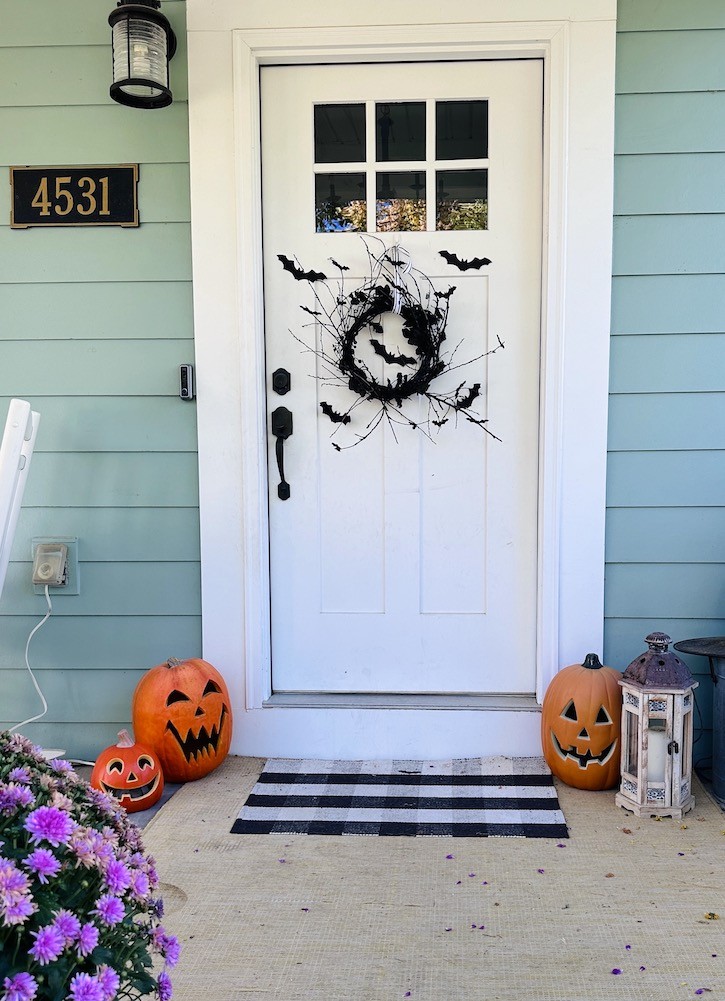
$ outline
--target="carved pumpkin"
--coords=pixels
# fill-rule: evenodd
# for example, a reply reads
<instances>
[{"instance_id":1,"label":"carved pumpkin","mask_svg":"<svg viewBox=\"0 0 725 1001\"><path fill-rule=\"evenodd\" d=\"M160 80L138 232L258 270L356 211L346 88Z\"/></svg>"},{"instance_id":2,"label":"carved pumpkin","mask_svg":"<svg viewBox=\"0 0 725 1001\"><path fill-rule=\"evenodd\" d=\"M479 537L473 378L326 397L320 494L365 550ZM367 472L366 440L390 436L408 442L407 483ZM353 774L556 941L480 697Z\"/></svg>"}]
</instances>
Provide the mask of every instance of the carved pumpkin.
<instances>
[{"instance_id":1,"label":"carved pumpkin","mask_svg":"<svg viewBox=\"0 0 725 1001\"><path fill-rule=\"evenodd\" d=\"M90 779L91 786L113 795L129 813L136 812L150 808L160 799L164 786L164 779L159 762L155 755L143 745L134 742L127 730L120 730L118 744L109 746L98 755Z\"/></svg>"},{"instance_id":2,"label":"carved pumpkin","mask_svg":"<svg viewBox=\"0 0 725 1001\"><path fill-rule=\"evenodd\" d=\"M542 744L544 756L554 775L569 785L580 789L599 790L612 788L619 783L621 702L620 673L610 667L602 666L596 654L588 654L583 665L575 664L562 669L552 680L545 695L542 710Z\"/></svg>"},{"instance_id":3,"label":"carved pumpkin","mask_svg":"<svg viewBox=\"0 0 725 1001\"><path fill-rule=\"evenodd\" d=\"M198 779L209 773L221 763L228 753L232 734L232 720L229 695L224 679L212 665L200 659L181 661L173 658L151 669L141 678L134 693L132 704L133 725L138 738L154 750L158 757L167 782L183 782Z\"/></svg>"}]
</instances>

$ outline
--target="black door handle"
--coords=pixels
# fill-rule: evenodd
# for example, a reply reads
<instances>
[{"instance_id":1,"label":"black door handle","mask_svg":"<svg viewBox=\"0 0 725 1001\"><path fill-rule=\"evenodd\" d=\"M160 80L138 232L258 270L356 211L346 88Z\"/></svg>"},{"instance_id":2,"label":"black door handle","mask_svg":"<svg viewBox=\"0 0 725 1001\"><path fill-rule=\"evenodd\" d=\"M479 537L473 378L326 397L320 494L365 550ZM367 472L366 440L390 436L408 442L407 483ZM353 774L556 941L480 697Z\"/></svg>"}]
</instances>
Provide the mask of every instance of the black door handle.
<instances>
[{"instance_id":1,"label":"black door handle","mask_svg":"<svg viewBox=\"0 0 725 1001\"><path fill-rule=\"evenodd\" d=\"M278 496L282 501L290 498L290 486L284 476L284 441L293 434L293 423L291 411L285 407L277 407L271 415L271 430L276 439L275 451L280 479L277 490Z\"/></svg>"}]
</instances>

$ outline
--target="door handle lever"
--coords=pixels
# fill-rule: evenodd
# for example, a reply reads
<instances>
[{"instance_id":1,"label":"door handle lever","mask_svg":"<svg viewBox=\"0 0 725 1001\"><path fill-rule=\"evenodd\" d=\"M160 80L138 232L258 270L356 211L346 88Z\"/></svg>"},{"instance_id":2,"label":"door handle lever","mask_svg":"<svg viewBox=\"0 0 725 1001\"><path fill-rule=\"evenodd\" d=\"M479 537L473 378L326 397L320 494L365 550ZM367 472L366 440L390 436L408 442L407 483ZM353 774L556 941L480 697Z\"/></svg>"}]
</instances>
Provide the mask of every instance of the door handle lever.
<instances>
[{"instance_id":1,"label":"door handle lever","mask_svg":"<svg viewBox=\"0 0 725 1001\"><path fill-rule=\"evenodd\" d=\"M271 416L271 430L276 439L275 450L280 481L277 490L279 499L286 500L290 498L290 484L285 480L284 467L284 441L293 434L293 423L291 410L282 406L275 409Z\"/></svg>"}]
</instances>

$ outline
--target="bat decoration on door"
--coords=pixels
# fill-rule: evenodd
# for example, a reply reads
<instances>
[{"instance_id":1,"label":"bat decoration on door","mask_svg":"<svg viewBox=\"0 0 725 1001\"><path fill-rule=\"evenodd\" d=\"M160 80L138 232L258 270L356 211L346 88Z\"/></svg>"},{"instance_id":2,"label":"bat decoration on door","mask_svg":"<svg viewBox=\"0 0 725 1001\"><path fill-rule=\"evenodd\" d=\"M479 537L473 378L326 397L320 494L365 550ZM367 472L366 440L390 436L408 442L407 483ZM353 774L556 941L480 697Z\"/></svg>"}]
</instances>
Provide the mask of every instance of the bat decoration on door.
<instances>
[{"instance_id":1,"label":"bat decoration on door","mask_svg":"<svg viewBox=\"0 0 725 1001\"><path fill-rule=\"evenodd\" d=\"M446 351L449 310L455 286L439 292L427 275L412 267L401 268L400 254L390 255L382 240L361 237L368 258L369 276L350 291L344 287L343 273L350 268L330 258L340 273L339 281L318 288L315 283L328 280L320 272L307 271L282 254L278 258L296 280L309 282L315 308L302 304L301 309L315 319L314 347L293 333L294 338L321 361L317 378L341 398L341 405L322 401L319 409L333 423L332 439L348 425L353 439L345 444L332 440L331 445L338 451L360 444L385 420L397 441L400 428L418 429L431 438L445 425L461 418L480 427L488 436L501 441L488 426L488 419L476 409L483 398L482 382L461 383L453 390L435 382L440 376L478 361L505 347L498 337L496 347L463 361L458 361L459 344ZM427 418L406 413L405 402L414 397L426 398L428 406ZM464 269L481 267L491 262L483 258L464 263L447 251L440 254ZM349 406L344 401L344 391L356 394ZM410 345L411 353L400 350L395 340Z\"/></svg>"},{"instance_id":2,"label":"bat decoration on door","mask_svg":"<svg viewBox=\"0 0 725 1001\"><path fill-rule=\"evenodd\" d=\"M297 281L306 281L311 282L322 281L326 281L327 277L324 273L311 270L305 271L292 260L279 253L278 258L282 264L284 270L290 272Z\"/></svg>"},{"instance_id":3,"label":"bat decoration on door","mask_svg":"<svg viewBox=\"0 0 725 1001\"><path fill-rule=\"evenodd\" d=\"M322 411L333 423L342 424L349 424L351 420L350 414L342 414L336 411L325 401L320 401L320 407Z\"/></svg>"},{"instance_id":4,"label":"bat decoration on door","mask_svg":"<svg viewBox=\"0 0 725 1001\"><path fill-rule=\"evenodd\" d=\"M465 271L473 269L477 270L492 263L490 259L486 258L474 258L470 260L460 259L456 254L446 251L440 251L439 253L450 265L454 266L461 271Z\"/></svg>"}]
</instances>

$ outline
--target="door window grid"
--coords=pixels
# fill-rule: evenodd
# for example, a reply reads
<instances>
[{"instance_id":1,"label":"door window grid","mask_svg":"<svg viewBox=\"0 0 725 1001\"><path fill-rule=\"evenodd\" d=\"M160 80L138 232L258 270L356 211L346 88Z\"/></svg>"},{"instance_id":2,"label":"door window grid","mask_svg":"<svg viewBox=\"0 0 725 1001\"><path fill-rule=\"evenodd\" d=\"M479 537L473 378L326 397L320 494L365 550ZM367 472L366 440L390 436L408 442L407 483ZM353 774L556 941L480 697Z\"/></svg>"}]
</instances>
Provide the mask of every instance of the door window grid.
<instances>
[{"instance_id":1,"label":"door window grid","mask_svg":"<svg viewBox=\"0 0 725 1001\"><path fill-rule=\"evenodd\" d=\"M366 160L344 160L346 142L324 132L334 130L334 118L344 131L353 117L360 124L363 107L361 101L346 105L316 105L314 111L314 147L317 154L323 149L324 159L314 162L316 232L369 232L459 230L484 230L488 228L488 102L484 100L447 102L430 99L424 102L367 101L364 105L365 138L351 144L356 152L367 152ZM411 160L394 159L403 151L422 148L418 130L425 121L425 159ZM453 158L435 154L456 151L480 151L486 156ZM412 134L399 141L395 135L396 117L401 131L413 121ZM439 134L445 124L447 135Z\"/></svg>"}]
</instances>

